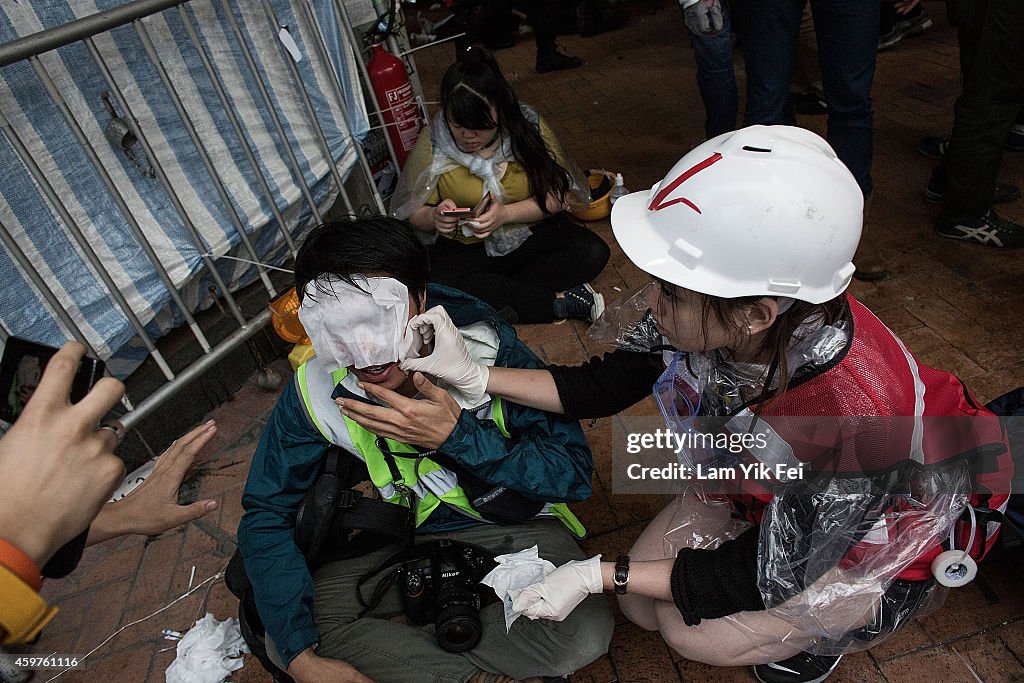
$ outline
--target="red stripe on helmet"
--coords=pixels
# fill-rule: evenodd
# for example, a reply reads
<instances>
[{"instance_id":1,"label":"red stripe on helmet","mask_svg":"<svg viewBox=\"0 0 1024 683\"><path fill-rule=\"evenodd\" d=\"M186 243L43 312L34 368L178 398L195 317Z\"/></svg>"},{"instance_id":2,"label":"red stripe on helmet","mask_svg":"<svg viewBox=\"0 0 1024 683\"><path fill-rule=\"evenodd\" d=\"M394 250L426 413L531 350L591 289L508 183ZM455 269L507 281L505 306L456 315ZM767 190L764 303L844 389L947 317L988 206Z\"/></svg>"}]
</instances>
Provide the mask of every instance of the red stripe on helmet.
<instances>
[{"instance_id":1,"label":"red stripe on helmet","mask_svg":"<svg viewBox=\"0 0 1024 683\"><path fill-rule=\"evenodd\" d=\"M700 214L700 209L691 201L685 198L675 198L669 201L665 201L666 197L688 179L717 162L723 158L720 153L716 152L704 160L693 166L660 190L648 207L650 211L657 211L677 203L684 203Z\"/></svg>"}]
</instances>

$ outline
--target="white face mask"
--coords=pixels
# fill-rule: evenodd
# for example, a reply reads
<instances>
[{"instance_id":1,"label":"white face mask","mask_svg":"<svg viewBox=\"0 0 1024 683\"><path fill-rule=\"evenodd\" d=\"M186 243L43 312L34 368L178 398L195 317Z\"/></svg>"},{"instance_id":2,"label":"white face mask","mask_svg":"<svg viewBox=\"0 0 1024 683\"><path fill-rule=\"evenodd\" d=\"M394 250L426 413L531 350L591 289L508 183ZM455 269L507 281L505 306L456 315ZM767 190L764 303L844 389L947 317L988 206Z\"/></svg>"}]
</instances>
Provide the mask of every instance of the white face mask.
<instances>
[{"instance_id":1,"label":"white face mask","mask_svg":"<svg viewBox=\"0 0 1024 683\"><path fill-rule=\"evenodd\" d=\"M408 343L403 343L409 317L409 292L404 284L393 278L353 276L356 287L338 278L323 278L307 283L298 316L318 356L333 362L336 369L348 367L363 368L404 360L409 354Z\"/></svg>"}]
</instances>

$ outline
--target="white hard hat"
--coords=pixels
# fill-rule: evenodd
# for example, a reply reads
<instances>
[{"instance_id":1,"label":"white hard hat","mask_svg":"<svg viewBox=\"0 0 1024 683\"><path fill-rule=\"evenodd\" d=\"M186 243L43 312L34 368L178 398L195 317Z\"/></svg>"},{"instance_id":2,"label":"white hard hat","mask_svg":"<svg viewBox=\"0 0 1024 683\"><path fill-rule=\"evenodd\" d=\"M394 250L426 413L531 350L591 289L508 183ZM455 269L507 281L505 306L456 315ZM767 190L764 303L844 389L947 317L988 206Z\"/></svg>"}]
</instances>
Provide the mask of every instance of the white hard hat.
<instances>
[{"instance_id":1,"label":"white hard hat","mask_svg":"<svg viewBox=\"0 0 1024 683\"><path fill-rule=\"evenodd\" d=\"M629 259L646 272L684 288L719 297L784 296L819 304L845 291L855 270L852 260L862 232L863 195L855 179L824 140L810 131L790 126L753 126L710 139L685 155L649 193L638 192L621 197L613 206L611 221L615 237Z\"/></svg>"}]
</instances>

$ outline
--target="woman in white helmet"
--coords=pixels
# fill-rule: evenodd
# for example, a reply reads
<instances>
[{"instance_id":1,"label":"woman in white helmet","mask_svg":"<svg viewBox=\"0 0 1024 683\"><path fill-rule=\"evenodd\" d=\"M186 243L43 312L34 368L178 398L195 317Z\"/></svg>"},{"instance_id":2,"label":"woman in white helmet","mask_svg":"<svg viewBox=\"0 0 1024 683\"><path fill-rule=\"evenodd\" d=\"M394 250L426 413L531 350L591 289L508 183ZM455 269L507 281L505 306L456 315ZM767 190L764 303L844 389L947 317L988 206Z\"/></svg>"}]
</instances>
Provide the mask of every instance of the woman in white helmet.
<instances>
[{"instance_id":1,"label":"woman in white helmet","mask_svg":"<svg viewBox=\"0 0 1024 683\"><path fill-rule=\"evenodd\" d=\"M513 608L532 618L563 619L587 594L614 589L624 613L642 628L659 631L669 645L689 659L725 666L750 664L761 681L821 681L833 671L843 652L872 646L942 598L935 579L948 586L962 580L995 537L983 514L1006 503L1008 458L1000 429L954 376L920 365L889 329L845 291L855 270L852 261L861 234L862 194L852 175L820 136L799 128L755 126L711 139L682 158L650 192L625 196L613 207L612 228L626 256L657 280L649 302L658 331L676 352L670 355L618 350L577 367L553 366L545 370L488 369L471 362L443 311L434 308L409 324L435 338L432 355L402 365L445 380L468 394L488 393L576 418L608 417L654 393L676 445L697 434L746 438L724 442L689 441L677 451L681 494L650 523L627 555L608 563L597 557L564 565L513 598ZM344 413L379 434L415 443L434 429L448 429L459 414L448 405L419 403L418 413L347 403ZM999 461L973 480L967 466L980 445ZM973 495L969 524L957 524L978 481L992 493L984 507ZM739 474L716 489L699 475L732 466Z\"/></svg>"}]
</instances>

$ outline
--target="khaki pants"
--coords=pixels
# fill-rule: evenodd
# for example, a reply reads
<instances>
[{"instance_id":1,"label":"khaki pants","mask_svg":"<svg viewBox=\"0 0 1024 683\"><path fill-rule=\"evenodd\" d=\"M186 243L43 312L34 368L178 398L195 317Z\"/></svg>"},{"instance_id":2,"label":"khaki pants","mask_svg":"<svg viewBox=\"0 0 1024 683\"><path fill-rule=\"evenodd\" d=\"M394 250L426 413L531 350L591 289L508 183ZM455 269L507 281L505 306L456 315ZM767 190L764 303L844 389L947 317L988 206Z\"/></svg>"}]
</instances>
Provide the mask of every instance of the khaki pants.
<instances>
[{"instance_id":1,"label":"khaki pants","mask_svg":"<svg viewBox=\"0 0 1024 683\"><path fill-rule=\"evenodd\" d=\"M561 676L589 664L607 651L615 624L606 598L602 595L589 596L563 622L519 618L506 634L502 604L495 602L481 609L483 636L478 646L466 653L451 653L439 648L431 625L416 627L388 620L402 611L397 589L392 587L375 611L362 618L356 618L361 609L355 593L358 578L391 556L400 547L392 545L368 555L323 566L314 573L315 611L320 638L317 655L343 660L377 682L463 682L479 670L503 674L519 679L535 676ZM487 525L447 534L426 534L416 536L419 543L434 539L449 538L486 547L498 554L514 552L538 545L540 556L558 566L567 561L585 558L571 533L558 521L545 519L514 526ZM376 577L362 587L367 599L377 581Z\"/></svg>"}]
</instances>

